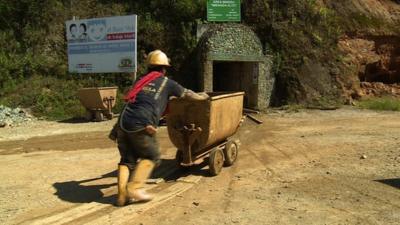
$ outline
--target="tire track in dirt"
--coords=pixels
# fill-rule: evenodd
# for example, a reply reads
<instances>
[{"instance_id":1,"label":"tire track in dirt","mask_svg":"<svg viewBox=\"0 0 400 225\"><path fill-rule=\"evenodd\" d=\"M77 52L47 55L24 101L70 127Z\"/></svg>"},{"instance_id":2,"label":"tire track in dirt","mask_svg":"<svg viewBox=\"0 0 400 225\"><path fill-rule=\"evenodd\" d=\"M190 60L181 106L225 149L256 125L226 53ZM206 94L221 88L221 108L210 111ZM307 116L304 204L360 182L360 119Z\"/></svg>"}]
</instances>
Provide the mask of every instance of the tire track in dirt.
<instances>
[{"instance_id":1,"label":"tire track in dirt","mask_svg":"<svg viewBox=\"0 0 400 225\"><path fill-rule=\"evenodd\" d=\"M365 218L370 216L366 215L358 215L355 213L340 207L334 206L330 206L333 208L329 209L333 212L331 213L336 213L337 215L341 215L343 213L347 213L345 214L351 215L351 217L355 218L359 221L363 221L366 224L377 224L377 221L372 218Z\"/></svg>"},{"instance_id":2,"label":"tire track in dirt","mask_svg":"<svg viewBox=\"0 0 400 225\"><path fill-rule=\"evenodd\" d=\"M228 210L231 206L232 200L235 194L235 191L233 187L235 182L234 177L237 171L238 170L236 165L235 164L229 172L229 182L227 190L224 194L225 196L223 206L225 214L226 212L227 214Z\"/></svg>"},{"instance_id":3,"label":"tire track in dirt","mask_svg":"<svg viewBox=\"0 0 400 225\"><path fill-rule=\"evenodd\" d=\"M343 186L347 187L346 188L351 190L366 198L368 198L385 204L390 205L394 207L399 209L400 212L400 205L393 203L390 201L377 196L373 195L370 193L365 193L365 190L362 190L353 185L353 186L350 185L344 182L341 182ZM336 183L340 182L340 180L327 177L324 178L326 179Z\"/></svg>"}]
</instances>

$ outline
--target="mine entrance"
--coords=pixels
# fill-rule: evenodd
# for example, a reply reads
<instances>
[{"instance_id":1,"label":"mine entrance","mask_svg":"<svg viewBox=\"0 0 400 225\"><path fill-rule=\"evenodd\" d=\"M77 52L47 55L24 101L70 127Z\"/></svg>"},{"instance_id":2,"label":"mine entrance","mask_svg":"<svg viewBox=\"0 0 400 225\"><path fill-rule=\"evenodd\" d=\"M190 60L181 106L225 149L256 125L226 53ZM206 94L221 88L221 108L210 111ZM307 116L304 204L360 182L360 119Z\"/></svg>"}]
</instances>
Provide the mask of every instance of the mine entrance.
<instances>
[{"instance_id":1,"label":"mine entrance","mask_svg":"<svg viewBox=\"0 0 400 225\"><path fill-rule=\"evenodd\" d=\"M259 63L257 62L226 61L213 61L213 92L226 91L243 91L246 93L244 99L244 106L248 108L256 108L257 106L258 87L259 67Z\"/></svg>"}]
</instances>

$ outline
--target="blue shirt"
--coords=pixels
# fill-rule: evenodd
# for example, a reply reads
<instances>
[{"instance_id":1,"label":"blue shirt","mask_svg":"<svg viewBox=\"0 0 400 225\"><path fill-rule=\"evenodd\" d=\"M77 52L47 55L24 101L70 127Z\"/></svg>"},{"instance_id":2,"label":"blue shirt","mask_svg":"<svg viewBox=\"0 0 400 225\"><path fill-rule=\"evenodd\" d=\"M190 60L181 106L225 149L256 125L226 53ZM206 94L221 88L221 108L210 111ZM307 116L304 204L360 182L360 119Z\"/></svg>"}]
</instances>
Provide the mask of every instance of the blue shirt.
<instances>
[{"instance_id":1,"label":"blue shirt","mask_svg":"<svg viewBox=\"0 0 400 225\"><path fill-rule=\"evenodd\" d=\"M161 76L148 84L138 93L134 102L132 103L128 103L121 114L120 123L121 128L126 131L131 131L131 132L143 130L147 125L157 126L160 119L167 106L170 97L181 97L183 94L185 89L180 85L176 82L164 76Z\"/></svg>"}]
</instances>

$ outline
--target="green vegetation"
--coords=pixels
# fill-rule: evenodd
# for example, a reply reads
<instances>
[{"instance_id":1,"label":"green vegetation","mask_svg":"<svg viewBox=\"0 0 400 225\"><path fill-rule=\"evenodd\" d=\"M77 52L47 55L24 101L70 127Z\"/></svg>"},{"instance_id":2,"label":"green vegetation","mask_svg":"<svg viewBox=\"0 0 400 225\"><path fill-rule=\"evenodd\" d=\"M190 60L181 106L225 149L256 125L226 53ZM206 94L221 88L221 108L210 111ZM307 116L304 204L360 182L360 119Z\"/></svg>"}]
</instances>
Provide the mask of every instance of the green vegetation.
<instances>
[{"instance_id":1,"label":"green vegetation","mask_svg":"<svg viewBox=\"0 0 400 225\"><path fill-rule=\"evenodd\" d=\"M273 71L276 76L277 88L279 98L275 100L274 105L297 104L313 104L324 95L326 98L330 97L334 99L339 97L328 87L321 87L322 90L313 97L306 96L309 89L301 80L301 76L306 76L309 74L302 74L301 69L307 66L305 62L312 61L318 63L328 64L334 60L332 55L338 55L337 46L337 42L342 31L338 22L338 18L333 10L318 5L317 1L311 0L298 1L294 0L280 1L272 1L257 0L255 1L249 1L245 5L247 22L255 28L265 46L267 53L274 55Z\"/></svg>"},{"instance_id":2,"label":"green vegetation","mask_svg":"<svg viewBox=\"0 0 400 225\"><path fill-rule=\"evenodd\" d=\"M138 29L138 61L139 65L138 74L144 73L146 69L144 65L144 53L158 48L166 51L171 58L174 66L171 70L170 74L177 74L183 62L196 46L195 25L197 19L204 19L205 13L205 1L192 1L188 0L172 1L165 1L157 0L149 2L144 0L134 1L121 1L77 0L64 1L58 0L28 0L14 1L0 0L0 53L0 103L13 107L19 106L32 109L36 116L44 116L50 119L62 119L82 115L83 110L76 96L76 91L79 87L118 85L121 92L125 92L132 84L129 74L104 74L88 75L68 74L67 69L67 62L65 32L65 21L71 19L73 15L79 18L90 18L133 14L137 14L139 18ZM122 102L120 101L115 110L117 111L121 108Z\"/></svg>"},{"instance_id":3,"label":"green vegetation","mask_svg":"<svg viewBox=\"0 0 400 225\"><path fill-rule=\"evenodd\" d=\"M383 111L400 111L400 100L392 97L382 97L380 98L371 98L360 101L357 105L359 107L363 109L367 109Z\"/></svg>"},{"instance_id":4,"label":"green vegetation","mask_svg":"<svg viewBox=\"0 0 400 225\"><path fill-rule=\"evenodd\" d=\"M25 106L29 106L33 114L39 116L44 116L48 119L52 119L56 120L83 116L85 115L85 109L80 103L76 94L78 89L82 87L93 86L112 86L113 84L104 80L96 80L93 76L86 79L78 80L80 79L58 79L54 77L46 76L40 76L36 75L26 79L26 80L15 85L15 90L8 95L0 99L0 105L4 105L12 107ZM118 100L118 105L114 108L115 112L120 112L123 102ZM120 92L117 96L121 96Z\"/></svg>"},{"instance_id":5,"label":"green vegetation","mask_svg":"<svg viewBox=\"0 0 400 225\"><path fill-rule=\"evenodd\" d=\"M75 94L79 87L111 85L118 85L122 94L132 85L129 74L99 74L94 76L71 74L67 73L67 61L64 23L73 17L88 18L134 14L138 14L138 49L139 75L147 69L143 65L145 53L157 48L164 50L172 59L173 67L169 73L179 78L185 66L189 65L196 47L196 23L206 23L206 0L195 1L189 0L170 1L158 0L125 0L111 1L89 0L22 0L16 1L0 0L0 104L5 104L12 107L19 106L32 109L36 115L54 119L60 119L81 115L83 110ZM294 0L277 1L273 0L242 0L242 22L252 28L261 39L265 53L274 56L273 72L276 77L276 94L275 105L297 104L306 105L321 105L340 102L339 86L333 74L346 75L340 53L337 48L337 42L342 34L362 32L366 34L371 30L375 32L387 32L395 27L379 19L356 10L351 0L340 1ZM311 74L314 68L320 68L318 73Z\"/></svg>"},{"instance_id":6,"label":"green vegetation","mask_svg":"<svg viewBox=\"0 0 400 225\"><path fill-rule=\"evenodd\" d=\"M394 33L398 33L396 27L399 25L396 23L392 23L378 16L379 13L374 14L372 13L367 13L364 11L357 10L358 6L356 6L352 0L346 0L342 1L331 1L328 6L333 9L336 13L338 22L340 25L342 30L351 35L357 34L370 35L375 35L384 33L387 34Z\"/></svg>"}]
</instances>

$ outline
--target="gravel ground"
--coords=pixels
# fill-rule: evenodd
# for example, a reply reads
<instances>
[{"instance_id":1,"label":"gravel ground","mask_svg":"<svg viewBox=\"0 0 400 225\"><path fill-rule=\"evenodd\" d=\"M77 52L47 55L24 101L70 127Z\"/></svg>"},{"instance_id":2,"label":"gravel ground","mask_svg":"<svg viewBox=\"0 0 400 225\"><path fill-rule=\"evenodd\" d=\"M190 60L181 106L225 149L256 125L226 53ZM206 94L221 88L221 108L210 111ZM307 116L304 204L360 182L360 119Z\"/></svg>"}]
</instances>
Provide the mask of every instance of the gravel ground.
<instances>
[{"instance_id":1,"label":"gravel ground","mask_svg":"<svg viewBox=\"0 0 400 225\"><path fill-rule=\"evenodd\" d=\"M304 110L294 113L278 111L256 116L264 121L263 125L257 125L247 120L236 136L242 141L238 160L233 166L224 168L218 176L210 177L207 166L192 168L189 173L202 177L200 182L188 191L151 210L144 211L133 217L122 213L126 209L112 208L112 213L126 216L126 224L194 224L198 225L221 224L391 224L397 224L400 219L400 152L399 148L400 128L400 112L378 112L346 108L333 111ZM107 139L107 133L115 121L96 123L60 123L39 121L26 127L5 128L0 130L0 173L1 181L0 224L16 224L36 217L56 214L62 217L62 212L71 208L88 205L92 202L109 205L113 197L109 192L115 193L115 169L119 157L114 144ZM168 139L166 128L161 128L158 136L163 150L163 158L172 158L175 151ZM92 211L93 218L103 215L109 211Z\"/></svg>"}]
</instances>

